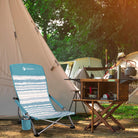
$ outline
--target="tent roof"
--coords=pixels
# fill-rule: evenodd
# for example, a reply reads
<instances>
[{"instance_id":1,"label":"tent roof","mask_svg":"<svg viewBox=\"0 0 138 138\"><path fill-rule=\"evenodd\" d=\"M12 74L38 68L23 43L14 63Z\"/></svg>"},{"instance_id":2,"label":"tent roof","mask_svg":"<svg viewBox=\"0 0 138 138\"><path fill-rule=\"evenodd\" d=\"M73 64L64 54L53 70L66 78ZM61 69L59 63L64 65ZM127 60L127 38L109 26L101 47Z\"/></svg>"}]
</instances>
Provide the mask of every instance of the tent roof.
<instances>
[{"instance_id":1,"label":"tent roof","mask_svg":"<svg viewBox=\"0 0 138 138\"><path fill-rule=\"evenodd\" d=\"M65 71L68 76L72 78L73 78L75 77L77 72L78 72L78 70L83 68L84 67L102 67L102 64L100 59L92 57L86 57L82 58L78 58L72 61L61 62L59 63L66 64L67 64L66 70ZM95 77L103 77L104 73L104 71L88 71L89 76L92 74L90 73L94 74Z\"/></svg>"},{"instance_id":2,"label":"tent roof","mask_svg":"<svg viewBox=\"0 0 138 138\"><path fill-rule=\"evenodd\" d=\"M129 61L127 67L129 65L134 66L137 71L137 76L136 74L135 78L138 78L138 51L134 51L136 52L133 52L127 55L122 59L117 62L117 65L121 65L122 68L126 68L126 61L129 60L130 60L130 63Z\"/></svg>"},{"instance_id":3,"label":"tent roof","mask_svg":"<svg viewBox=\"0 0 138 138\"><path fill-rule=\"evenodd\" d=\"M137 62L136 65L138 68L138 51L137 51L130 53L127 55L125 57L126 60L133 60ZM117 63L117 65L123 64L123 61L121 60L120 59Z\"/></svg>"},{"instance_id":4,"label":"tent roof","mask_svg":"<svg viewBox=\"0 0 138 138\"><path fill-rule=\"evenodd\" d=\"M79 58L69 61L58 62L61 64L72 64L76 61L91 60L93 60L102 61L100 59L92 57L82 57L84 58Z\"/></svg>"},{"instance_id":5,"label":"tent roof","mask_svg":"<svg viewBox=\"0 0 138 138\"><path fill-rule=\"evenodd\" d=\"M67 81L63 80L68 77L67 76L50 49L41 35L35 24L24 5L22 1L23 0L0 0L0 18L1 16L0 25L0 94L1 92L0 101L0 116L17 116L17 107L12 99L15 95L15 91L14 90L10 73L9 66L10 64L23 63L27 63L38 64L42 66L43 66L47 79L49 91L51 95L54 95L57 100L68 108L70 102L71 102L73 94L72 91L75 89L73 84L69 81Z\"/></svg>"}]
</instances>

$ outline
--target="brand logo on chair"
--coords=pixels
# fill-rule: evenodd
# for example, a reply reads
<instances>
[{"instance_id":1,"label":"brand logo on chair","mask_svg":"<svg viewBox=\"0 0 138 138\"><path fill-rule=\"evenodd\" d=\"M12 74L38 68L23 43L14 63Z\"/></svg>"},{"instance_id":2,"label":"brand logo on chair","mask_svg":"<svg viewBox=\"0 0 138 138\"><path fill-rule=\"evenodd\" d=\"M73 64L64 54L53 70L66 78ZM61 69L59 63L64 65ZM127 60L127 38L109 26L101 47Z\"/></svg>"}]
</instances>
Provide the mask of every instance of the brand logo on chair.
<instances>
[{"instance_id":1,"label":"brand logo on chair","mask_svg":"<svg viewBox=\"0 0 138 138\"><path fill-rule=\"evenodd\" d=\"M34 68L28 68L22 67L23 72L24 71L29 70L34 70Z\"/></svg>"}]
</instances>

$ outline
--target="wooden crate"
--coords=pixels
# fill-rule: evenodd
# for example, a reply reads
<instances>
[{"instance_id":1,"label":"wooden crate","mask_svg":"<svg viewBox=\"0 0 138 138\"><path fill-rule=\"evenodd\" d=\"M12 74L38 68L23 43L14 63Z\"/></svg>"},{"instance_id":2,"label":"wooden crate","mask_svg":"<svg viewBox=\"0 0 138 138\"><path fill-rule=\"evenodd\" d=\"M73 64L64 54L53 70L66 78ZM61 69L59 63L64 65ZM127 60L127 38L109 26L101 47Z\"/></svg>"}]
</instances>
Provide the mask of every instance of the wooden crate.
<instances>
[{"instance_id":1,"label":"wooden crate","mask_svg":"<svg viewBox=\"0 0 138 138\"><path fill-rule=\"evenodd\" d=\"M106 94L110 95L110 97L106 100L118 100L127 101L128 99L129 84L126 82L125 82L121 84L120 85L120 81L117 79L82 79L80 80L81 82L81 99L91 99L100 100L104 100L103 95ZM93 94L97 96L95 98L89 97L91 91L92 93ZM116 94L116 99L115 97Z\"/></svg>"}]
</instances>

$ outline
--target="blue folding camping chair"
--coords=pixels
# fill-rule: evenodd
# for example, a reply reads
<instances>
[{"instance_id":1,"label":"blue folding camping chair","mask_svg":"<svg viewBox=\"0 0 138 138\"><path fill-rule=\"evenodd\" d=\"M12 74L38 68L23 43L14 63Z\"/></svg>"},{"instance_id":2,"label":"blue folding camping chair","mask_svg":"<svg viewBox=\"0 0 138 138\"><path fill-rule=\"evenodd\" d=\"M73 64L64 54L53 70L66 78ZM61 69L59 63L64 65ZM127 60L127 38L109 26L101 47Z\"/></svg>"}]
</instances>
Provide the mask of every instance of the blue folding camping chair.
<instances>
[{"instance_id":1,"label":"blue folding camping chair","mask_svg":"<svg viewBox=\"0 0 138 138\"><path fill-rule=\"evenodd\" d=\"M34 64L12 64L11 66L10 64L10 69L14 86L15 90L16 90L17 98L13 98L18 106L19 109L20 107L21 115L22 129L25 130L33 129L34 136L38 136L43 132L49 128L51 126L55 124L61 124L67 126L69 125L67 125L59 122L63 117L67 116L69 119L71 124L70 128L75 128L70 116L71 115L75 114L74 112L66 111L63 105L62 105L48 93L48 87L47 82L44 71L42 67L42 66ZM37 132L34 126L34 120L43 120L51 123L49 125L39 132ZM52 102L53 101L63 110L61 111L57 111L53 105Z\"/></svg>"}]
</instances>

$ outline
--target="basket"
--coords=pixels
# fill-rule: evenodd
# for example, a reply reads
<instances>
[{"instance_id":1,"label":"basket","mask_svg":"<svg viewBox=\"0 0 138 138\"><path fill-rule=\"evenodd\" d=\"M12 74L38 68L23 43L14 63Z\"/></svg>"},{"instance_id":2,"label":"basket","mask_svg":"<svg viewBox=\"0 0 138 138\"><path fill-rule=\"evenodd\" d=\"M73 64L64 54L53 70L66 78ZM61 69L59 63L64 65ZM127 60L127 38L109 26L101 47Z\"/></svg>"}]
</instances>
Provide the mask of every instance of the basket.
<instances>
[{"instance_id":1,"label":"basket","mask_svg":"<svg viewBox=\"0 0 138 138\"><path fill-rule=\"evenodd\" d=\"M22 130L30 130L31 128L31 119L23 119L25 118L21 119L22 126Z\"/></svg>"}]
</instances>

